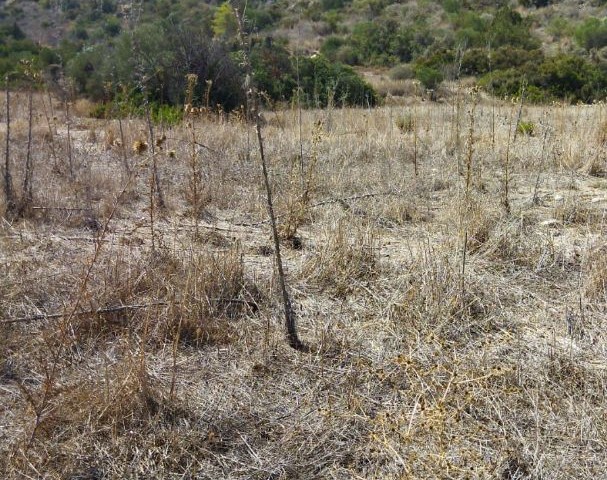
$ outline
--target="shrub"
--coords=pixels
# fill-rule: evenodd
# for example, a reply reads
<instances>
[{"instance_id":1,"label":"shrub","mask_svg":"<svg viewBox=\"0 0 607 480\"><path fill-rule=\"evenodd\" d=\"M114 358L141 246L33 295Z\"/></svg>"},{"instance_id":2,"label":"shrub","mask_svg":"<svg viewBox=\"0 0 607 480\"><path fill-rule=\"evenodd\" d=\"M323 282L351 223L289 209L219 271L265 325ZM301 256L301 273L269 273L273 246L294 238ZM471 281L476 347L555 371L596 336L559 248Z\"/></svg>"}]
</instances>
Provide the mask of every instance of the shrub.
<instances>
[{"instance_id":1,"label":"shrub","mask_svg":"<svg viewBox=\"0 0 607 480\"><path fill-rule=\"evenodd\" d=\"M487 21L476 12L474 11L467 10L459 12L459 14L453 18L453 21L456 32L456 39L460 44L464 44L470 47L478 47L486 45L486 34L488 27Z\"/></svg>"},{"instance_id":2,"label":"shrub","mask_svg":"<svg viewBox=\"0 0 607 480\"><path fill-rule=\"evenodd\" d=\"M322 45L320 50L323 55L332 60L336 60L337 53L344 44L345 40L339 36L331 35L326 38Z\"/></svg>"},{"instance_id":3,"label":"shrub","mask_svg":"<svg viewBox=\"0 0 607 480\"><path fill-rule=\"evenodd\" d=\"M595 49L599 49L607 45L607 22L594 17L588 19L575 29L574 36L579 45L588 50Z\"/></svg>"},{"instance_id":4,"label":"shrub","mask_svg":"<svg viewBox=\"0 0 607 480\"><path fill-rule=\"evenodd\" d=\"M509 7L502 7L497 11L488 31L488 39L492 46L498 47L505 45L509 45L531 50L536 49L540 47L540 42L530 32L531 22L529 18L524 18L516 11Z\"/></svg>"},{"instance_id":5,"label":"shrub","mask_svg":"<svg viewBox=\"0 0 607 480\"><path fill-rule=\"evenodd\" d=\"M415 42L413 32L402 27L394 19L383 19L372 22L362 22L355 25L350 36L346 43L352 46L356 51L361 63L365 64L384 65L392 64L399 61L403 62L407 62L412 59Z\"/></svg>"},{"instance_id":6,"label":"shrub","mask_svg":"<svg viewBox=\"0 0 607 480\"><path fill-rule=\"evenodd\" d=\"M358 53L356 49L348 45L344 45L340 47L335 56L335 60L341 63L348 65L356 65L360 63L360 59Z\"/></svg>"},{"instance_id":7,"label":"shrub","mask_svg":"<svg viewBox=\"0 0 607 480\"><path fill-rule=\"evenodd\" d=\"M601 72L600 68L584 59L573 55L560 54L535 63L530 61L519 67L495 71L484 76L479 83L483 87L499 96L518 95L521 83L524 78L528 84L526 98L532 102L540 102L556 98L568 100L574 102L580 101L587 102L602 98L607 94L607 81Z\"/></svg>"},{"instance_id":8,"label":"shrub","mask_svg":"<svg viewBox=\"0 0 607 480\"><path fill-rule=\"evenodd\" d=\"M291 96L293 91L296 87L295 74L290 58L289 54L284 47L277 45L270 39L266 39L266 41L253 46L250 58L252 65L254 78L258 87L266 93L272 100L288 100Z\"/></svg>"},{"instance_id":9,"label":"shrub","mask_svg":"<svg viewBox=\"0 0 607 480\"><path fill-rule=\"evenodd\" d=\"M415 73L411 65L407 64L401 64L392 68L389 72L389 77L393 80L404 80L411 79L415 77Z\"/></svg>"},{"instance_id":10,"label":"shrub","mask_svg":"<svg viewBox=\"0 0 607 480\"><path fill-rule=\"evenodd\" d=\"M535 123L528 121L520 121L517 126L517 132L520 134L528 136L534 136L536 130L536 126Z\"/></svg>"},{"instance_id":11,"label":"shrub","mask_svg":"<svg viewBox=\"0 0 607 480\"><path fill-rule=\"evenodd\" d=\"M560 98L566 98L572 101L577 101L590 102L594 99L604 97L607 84L601 72L596 66L591 64L583 58L571 55L562 54L547 59L540 67L540 73L541 75L540 84L544 87L554 96Z\"/></svg>"},{"instance_id":12,"label":"shrub","mask_svg":"<svg viewBox=\"0 0 607 480\"><path fill-rule=\"evenodd\" d=\"M552 0L519 0L519 4L527 8L532 8L530 7L539 8L546 7L552 3Z\"/></svg>"},{"instance_id":13,"label":"shrub","mask_svg":"<svg viewBox=\"0 0 607 480\"><path fill-rule=\"evenodd\" d=\"M553 17L550 21L547 27L547 31L554 37L558 39L565 37L569 37L573 35L574 31L573 27L567 19L560 17Z\"/></svg>"},{"instance_id":14,"label":"shrub","mask_svg":"<svg viewBox=\"0 0 607 480\"><path fill-rule=\"evenodd\" d=\"M476 48L465 52L462 58L461 69L461 73L465 75L482 75L490 71L490 64L489 55L486 49Z\"/></svg>"},{"instance_id":15,"label":"shrub","mask_svg":"<svg viewBox=\"0 0 607 480\"><path fill-rule=\"evenodd\" d=\"M312 57L299 59L300 89L306 96L302 99L305 105L319 107L327 106L331 97L337 105L343 106L348 105L357 106L374 106L377 102L377 95L374 89L366 82L350 67L337 63L330 62L324 55L316 55Z\"/></svg>"},{"instance_id":16,"label":"shrub","mask_svg":"<svg viewBox=\"0 0 607 480\"><path fill-rule=\"evenodd\" d=\"M426 89L436 89L443 80L443 75L438 69L428 66L424 65L420 65L415 68L415 76L422 84Z\"/></svg>"},{"instance_id":17,"label":"shrub","mask_svg":"<svg viewBox=\"0 0 607 480\"><path fill-rule=\"evenodd\" d=\"M503 70L495 71L482 77L479 82L479 85L485 89L500 97L510 96L519 94L522 82L526 80L528 84L533 85L536 80L535 76L535 72L522 72L514 68Z\"/></svg>"}]
</instances>

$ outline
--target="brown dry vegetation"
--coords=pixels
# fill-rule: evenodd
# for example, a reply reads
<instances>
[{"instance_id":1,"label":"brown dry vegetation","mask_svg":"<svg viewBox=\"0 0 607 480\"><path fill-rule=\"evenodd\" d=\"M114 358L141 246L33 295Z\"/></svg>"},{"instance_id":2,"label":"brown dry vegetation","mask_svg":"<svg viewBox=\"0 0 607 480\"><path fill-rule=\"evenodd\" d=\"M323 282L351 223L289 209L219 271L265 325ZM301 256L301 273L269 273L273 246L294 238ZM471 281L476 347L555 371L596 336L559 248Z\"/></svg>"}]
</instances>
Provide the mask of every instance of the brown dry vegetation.
<instances>
[{"instance_id":1,"label":"brown dry vegetation","mask_svg":"<svg viewBox=\"0 0 607 480\"><path fill-rule=\"evenodd\" d=\"M63 109L35 97L33 204L21 220L1 220L0 235L0 470L3 478L261 478L458 478L541 479L598 478L607 470L606 365L607 248L606 243L605 106L523 108L523 120L535 123L534 136L513 135L518 105L478 100L464 90L443 105L426 102L368 110L303 111L301 172L298 111L267 112L263 133L284 244L283 258L303 340L312 348L309 354L291 350L285 342L254 127L241 122L198 118L155 134L167 137L155 154L167 209L150 208L151 148L134 154L133 142L147 142L147 125L138 119L123 120L124 151L117 121L72 120L69 145ZM14 95L11 157L18 194L27 140L27 101ZM503 207L506 157L508 161L510 214ZM397 119L410 117L412 128L400 131ZM133 173L128 176L122 156L126 154Z\"/></svg>"}]
</instances>

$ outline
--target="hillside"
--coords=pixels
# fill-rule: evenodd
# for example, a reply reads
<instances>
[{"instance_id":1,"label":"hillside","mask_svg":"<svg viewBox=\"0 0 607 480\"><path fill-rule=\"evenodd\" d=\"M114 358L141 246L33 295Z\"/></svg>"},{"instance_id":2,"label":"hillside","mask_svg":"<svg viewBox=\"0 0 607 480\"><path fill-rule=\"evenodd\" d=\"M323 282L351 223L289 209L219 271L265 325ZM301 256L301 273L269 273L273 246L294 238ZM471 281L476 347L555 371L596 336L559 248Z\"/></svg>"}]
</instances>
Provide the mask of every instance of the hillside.
<instances>
[{"instance_id":1,"label":"hillside","mask_svg":"<svg viewBox=\"0 0 607 480\"><path fill-rule=\"evenodd\" d=\"M201 102L205 94L202 80L212 80L216 86L210 89L211 102L232 109L243 101L232 97L237 86L224 86L222 92L215 89L243 75L238 52L246 52L252 59L255 79L273 102L291 102L297 89L297 60L318 51L331 62L384 73L397 82L417 79L425 88L436 89L443 82L473 76L487 92L501 97L519 94L524 79L528 101L545 102L560 100L591 103L607 95L607 30L605 5L600 1L547 1L492 2L460 0L392 2L388 0L326 0L315 2L255 2L224 4L180 0L130 1L108 0L87 2L48 0L2 3L0 13L5 34L0 59L0 73L19 72L18 59L34 58L41 71L58 64L77 92L101 102L117 95L116 84L141 92L142 86L156 103L183 104L186 74L196 73L201 81L196 95ZM245 45L240 42L235 11L241 16ZM330 82L340 84L339 74ZM379 94L396 94L398 89ZM150 84L141 85L142 77Z\"/></svg>"}]
</instances>

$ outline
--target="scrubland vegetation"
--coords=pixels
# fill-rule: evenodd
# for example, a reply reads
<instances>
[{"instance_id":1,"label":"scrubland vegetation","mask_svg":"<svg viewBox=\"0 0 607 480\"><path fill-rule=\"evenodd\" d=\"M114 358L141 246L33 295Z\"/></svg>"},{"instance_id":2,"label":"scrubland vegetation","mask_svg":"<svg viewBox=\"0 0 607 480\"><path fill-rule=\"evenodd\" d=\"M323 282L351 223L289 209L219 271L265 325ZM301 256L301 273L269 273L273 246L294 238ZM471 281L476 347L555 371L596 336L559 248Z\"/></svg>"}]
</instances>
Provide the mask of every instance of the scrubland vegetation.
<instances>
[{"instance_id":1,"label":"scrubland vegetation","mask_svg":"<svg viewBox=\"0 0 607 480\"><path fill-rule=\"evenodd\" d=\"M238 478L280 479L347 478L569 479L601 477L607 469L606 367L607 255L605 215L607 204L607 119L602 2L503 2L326 0L308 4L214 4L175 0L142 2L8 1L0 9L0 73L4 78L0 114L0 475L5 479Z\"/></svg>"},{"instance_id":2,"label":"scrubland vegetation","mask_svg":"<svg viewBox=\"0 0 607 480\"><path fill-rule=\"evenodd\" d=\"M11 94L9 133L4 112L1 137L12 176L12 207L3 199L0 232L0 450L0 470L4 478L598 478L605 472L606 423L605 316L607 298L605 240L607 111L603 105L539 107L490 99L475 89L453 86L444 104L421 101L419 97L373 109L267 110L262 132L288 290L306 352L288 347L255 128L243 115L206 112L169 127L133 117L103 120L86 117L90 104L82 100L68 106L41 93L32 96L31 137L27 93ZM22 187L28 174L31 193Z\"/></svg>"}]
</instances>

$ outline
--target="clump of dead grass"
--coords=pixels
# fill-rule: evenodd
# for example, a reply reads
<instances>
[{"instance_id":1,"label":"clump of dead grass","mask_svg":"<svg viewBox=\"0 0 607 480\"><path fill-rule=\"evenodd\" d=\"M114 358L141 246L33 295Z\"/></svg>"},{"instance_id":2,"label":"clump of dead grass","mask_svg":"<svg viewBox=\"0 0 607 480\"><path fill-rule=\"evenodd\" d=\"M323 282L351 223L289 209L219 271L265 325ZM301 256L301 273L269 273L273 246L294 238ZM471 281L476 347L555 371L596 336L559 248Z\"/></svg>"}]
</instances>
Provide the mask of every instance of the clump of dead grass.
<instances>
[{"instance_id":1,"label":"clump of dead grass","mask_svg":"<svg viewBox=\"0 0 607 480\"><path fill-rule=\"evenodd\" d=\"M564 201L559 203L555 208L554 217L565 225L586 225L597 224L602 219L602 212L598 210L592 205L577 198L568 198Z\"/></svg>"},{"instance_id":2,"label":"clump of dead grass","mask_svg":"<svg viewBox=\"0 0 607 480\"><path fill-rule=\"evenodd\" d=\"M380 271L380 265L378 251L379 243L372 230L369 226L358 226L350 219L341 219L334 228L326 232L326 237L318 246L312 257L307 260L302 268L302 275L311 284L319 286L321 289L330 291L334 296L343 297L356 291L368 281L376 277Z\"/></svg>"},{"instance_id":3,"label":"clump of dead grass","mask_svg":"<svg viewBox=\"0 0 607 480\"><path fill-rule=\"evenodd\" d=\"M199 252L192 249L180 255L175 255L164 249L159 249L146 256L135 257L126 251L101 259L95 267L82 302L83 314L78 314L72 326L73 335L83 344L89 342L102 343L122 334L146 332L148 340L153 344L159 344L176 337L182 342L198 346L230 343L238 337L238 324L239 320L258 311L262 296L257 286L246 277L241 252L237 246L214 252L203 250Z\"/></svg>"},{"instance_id":4,"label":"clump of dead grass","mask_svg":"<svg viewBox=\"0 0 607 480\"><path fill-rule=\"evenodd\" d=\"M201 253L190 251L184 256L178 259L180 274L167 284L168 296L174 300L175 304L169 311L159 335L175 334L184 342L198 345L231 343L239 336L239 320L258 311L263 297L257 286L246 277L241 251L237 245L222 251Z\"/></svg>"},{"instance_id":5,"label":"clump of dead grass","mask_svg":"<svg viewBox=\"0 0 607 480\"><path fill-rule=\"evenodd\" d=\"M607 245L601 245L592 249L588 252L584 261L587 271L584 281L583 289L585 298L592 302L601 303L607 303Z\"/></svg>"}]
</instances>

